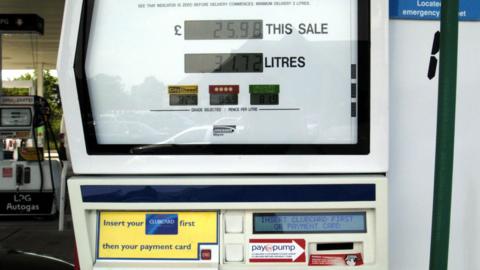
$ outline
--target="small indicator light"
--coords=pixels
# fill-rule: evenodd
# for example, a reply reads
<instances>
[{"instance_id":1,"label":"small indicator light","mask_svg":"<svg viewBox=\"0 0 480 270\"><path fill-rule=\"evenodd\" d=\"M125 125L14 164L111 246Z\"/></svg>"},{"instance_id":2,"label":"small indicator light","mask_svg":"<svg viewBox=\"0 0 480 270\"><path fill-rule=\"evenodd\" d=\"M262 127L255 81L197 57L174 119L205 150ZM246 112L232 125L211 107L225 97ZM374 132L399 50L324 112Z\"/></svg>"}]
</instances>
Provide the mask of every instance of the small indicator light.
<instances>
[{"instance_id":1,"label":"small indicator light","mask_svg":"<svg viewBox=\"0 0 480 270\"><path fill-rule=\"evenodd\" d=\"M205 249L201 250L201 259L204 260L211 260L211 257L212 253L210 249Z\"/></svg>"}]
</instances>

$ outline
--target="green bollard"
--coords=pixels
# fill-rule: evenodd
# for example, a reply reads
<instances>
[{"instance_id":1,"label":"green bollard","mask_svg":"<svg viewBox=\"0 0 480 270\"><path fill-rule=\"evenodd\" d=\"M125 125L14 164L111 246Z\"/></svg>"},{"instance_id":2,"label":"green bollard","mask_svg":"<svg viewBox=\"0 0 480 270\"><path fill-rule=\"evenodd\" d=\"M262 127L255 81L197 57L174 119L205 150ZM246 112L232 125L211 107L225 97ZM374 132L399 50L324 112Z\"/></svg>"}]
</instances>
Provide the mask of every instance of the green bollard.
<instances>
[{"instance_id":1,"label":"green bollard","mask_svg":"<svg viewBox=\"0 0 480 270\"><path fill-rule=\"evenodd\" d=\"M430 270L448 270L448 263L451 203L454 148L456 92L457 75L459 8L459 0L442 0L441 17L440 60L437 124L435 164L435 173L434 196L432 220L432 228L430 254Z\"/></svg>"}]
</instances>

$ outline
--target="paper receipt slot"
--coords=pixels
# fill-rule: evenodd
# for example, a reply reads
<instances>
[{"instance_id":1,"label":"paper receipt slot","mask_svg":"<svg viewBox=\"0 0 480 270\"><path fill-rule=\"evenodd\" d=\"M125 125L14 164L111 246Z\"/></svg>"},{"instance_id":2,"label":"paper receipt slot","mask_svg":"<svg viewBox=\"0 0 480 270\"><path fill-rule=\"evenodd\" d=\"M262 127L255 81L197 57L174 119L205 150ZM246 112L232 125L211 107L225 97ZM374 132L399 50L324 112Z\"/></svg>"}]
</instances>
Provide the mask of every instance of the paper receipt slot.
<instances>
[{"instance_id":1,"label":"paper receipt slot","mask_svg":"<svg viewBox=\"0 0 480 270\"><path fill-rule=\"evenodd\" d=\"M213 1L193 0L167 1L66 0L58 66L70 153L75 175L68 184L81 269L333 269L355 268L373 270L388 270L387 216L388 112L388 37L387 2L362 0L252 1L235 0Z\"/></svg>"}]
</instances>

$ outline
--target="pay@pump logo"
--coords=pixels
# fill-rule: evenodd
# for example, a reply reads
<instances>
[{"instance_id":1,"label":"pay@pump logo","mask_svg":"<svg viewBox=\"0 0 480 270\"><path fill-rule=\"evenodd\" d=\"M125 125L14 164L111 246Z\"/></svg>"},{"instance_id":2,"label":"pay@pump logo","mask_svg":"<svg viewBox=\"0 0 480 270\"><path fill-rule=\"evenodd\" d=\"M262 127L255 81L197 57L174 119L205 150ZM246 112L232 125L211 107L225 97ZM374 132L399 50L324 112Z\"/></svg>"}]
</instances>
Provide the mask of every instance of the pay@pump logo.
<instances>
[{"instance_id":1,"label":"pay@pump logo","mask_svg":"<svg viewBox=\"0 0 480 270\"><path fill-rule=\"evenodd\" d=\"M252 252L264 252L269 253L281 251L286 251L291 252L295 251L296 247L295 245L291 244L257 244L251 246Z\"/></svg>"},{"instance_id":2,"label":"pay@pump logo","mask_svg":"<svg viewBox=\"0 0 480 270\"><path fill-rule=\"evenodd\" d=\"M146 214L146 235L174 235L178 234L178 214Z\"/></svg>"}]
</instances>

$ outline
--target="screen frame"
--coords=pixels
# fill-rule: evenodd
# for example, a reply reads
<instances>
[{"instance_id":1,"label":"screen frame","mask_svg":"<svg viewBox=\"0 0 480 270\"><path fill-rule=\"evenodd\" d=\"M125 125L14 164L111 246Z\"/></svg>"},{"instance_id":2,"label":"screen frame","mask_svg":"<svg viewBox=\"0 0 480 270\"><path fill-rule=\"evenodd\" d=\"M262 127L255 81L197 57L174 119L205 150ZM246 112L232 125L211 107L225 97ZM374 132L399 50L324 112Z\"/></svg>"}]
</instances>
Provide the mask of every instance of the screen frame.
<instances>
[{"instance_id":1,"label":"screen frame","mask_svg":"<svg viewBox=\"0 0 480 270\"><path fill-rule=\"evenodd\" d=\"M371 0L358 0L358 40L357 45L358 51L357 74L357 109L358 139L356 144L225 144L191 145L175 145L157 148L151 147L154 151L141 152L132 150L146 145L128 144L98 144L96 136L95 127L89 94L85 66L89 38L94 6L96 0L83 0L79 28L74 59L73 68L84 134L86 151L87 155L264 155L370 155L371 109L371 20Z\"/></svg>"},{"instance_id":2,"label":"screen frame","mask_svg":"<svg viewBox=\"0 0 480 270\"><path fill-rule=\"evenodd\" d=\"M361 233L367 233L367 226L368 228L367 219L367 214L364 210L363 212L306 212L297 213L299 212L288 212L266 213L253 213L252 218L252 234L256 235L263 234L331 234L350 233L354 234ZM316 215L320 216L347 215L355 215L362 216L364 221L364 230L348 230L326 231L285 231L281 232L277 231L267 231L257 232L255 226L256 228L255 217L259 215L266 216L301 216L310 215L314 216Z\"/></svg>"}]
</instances>

